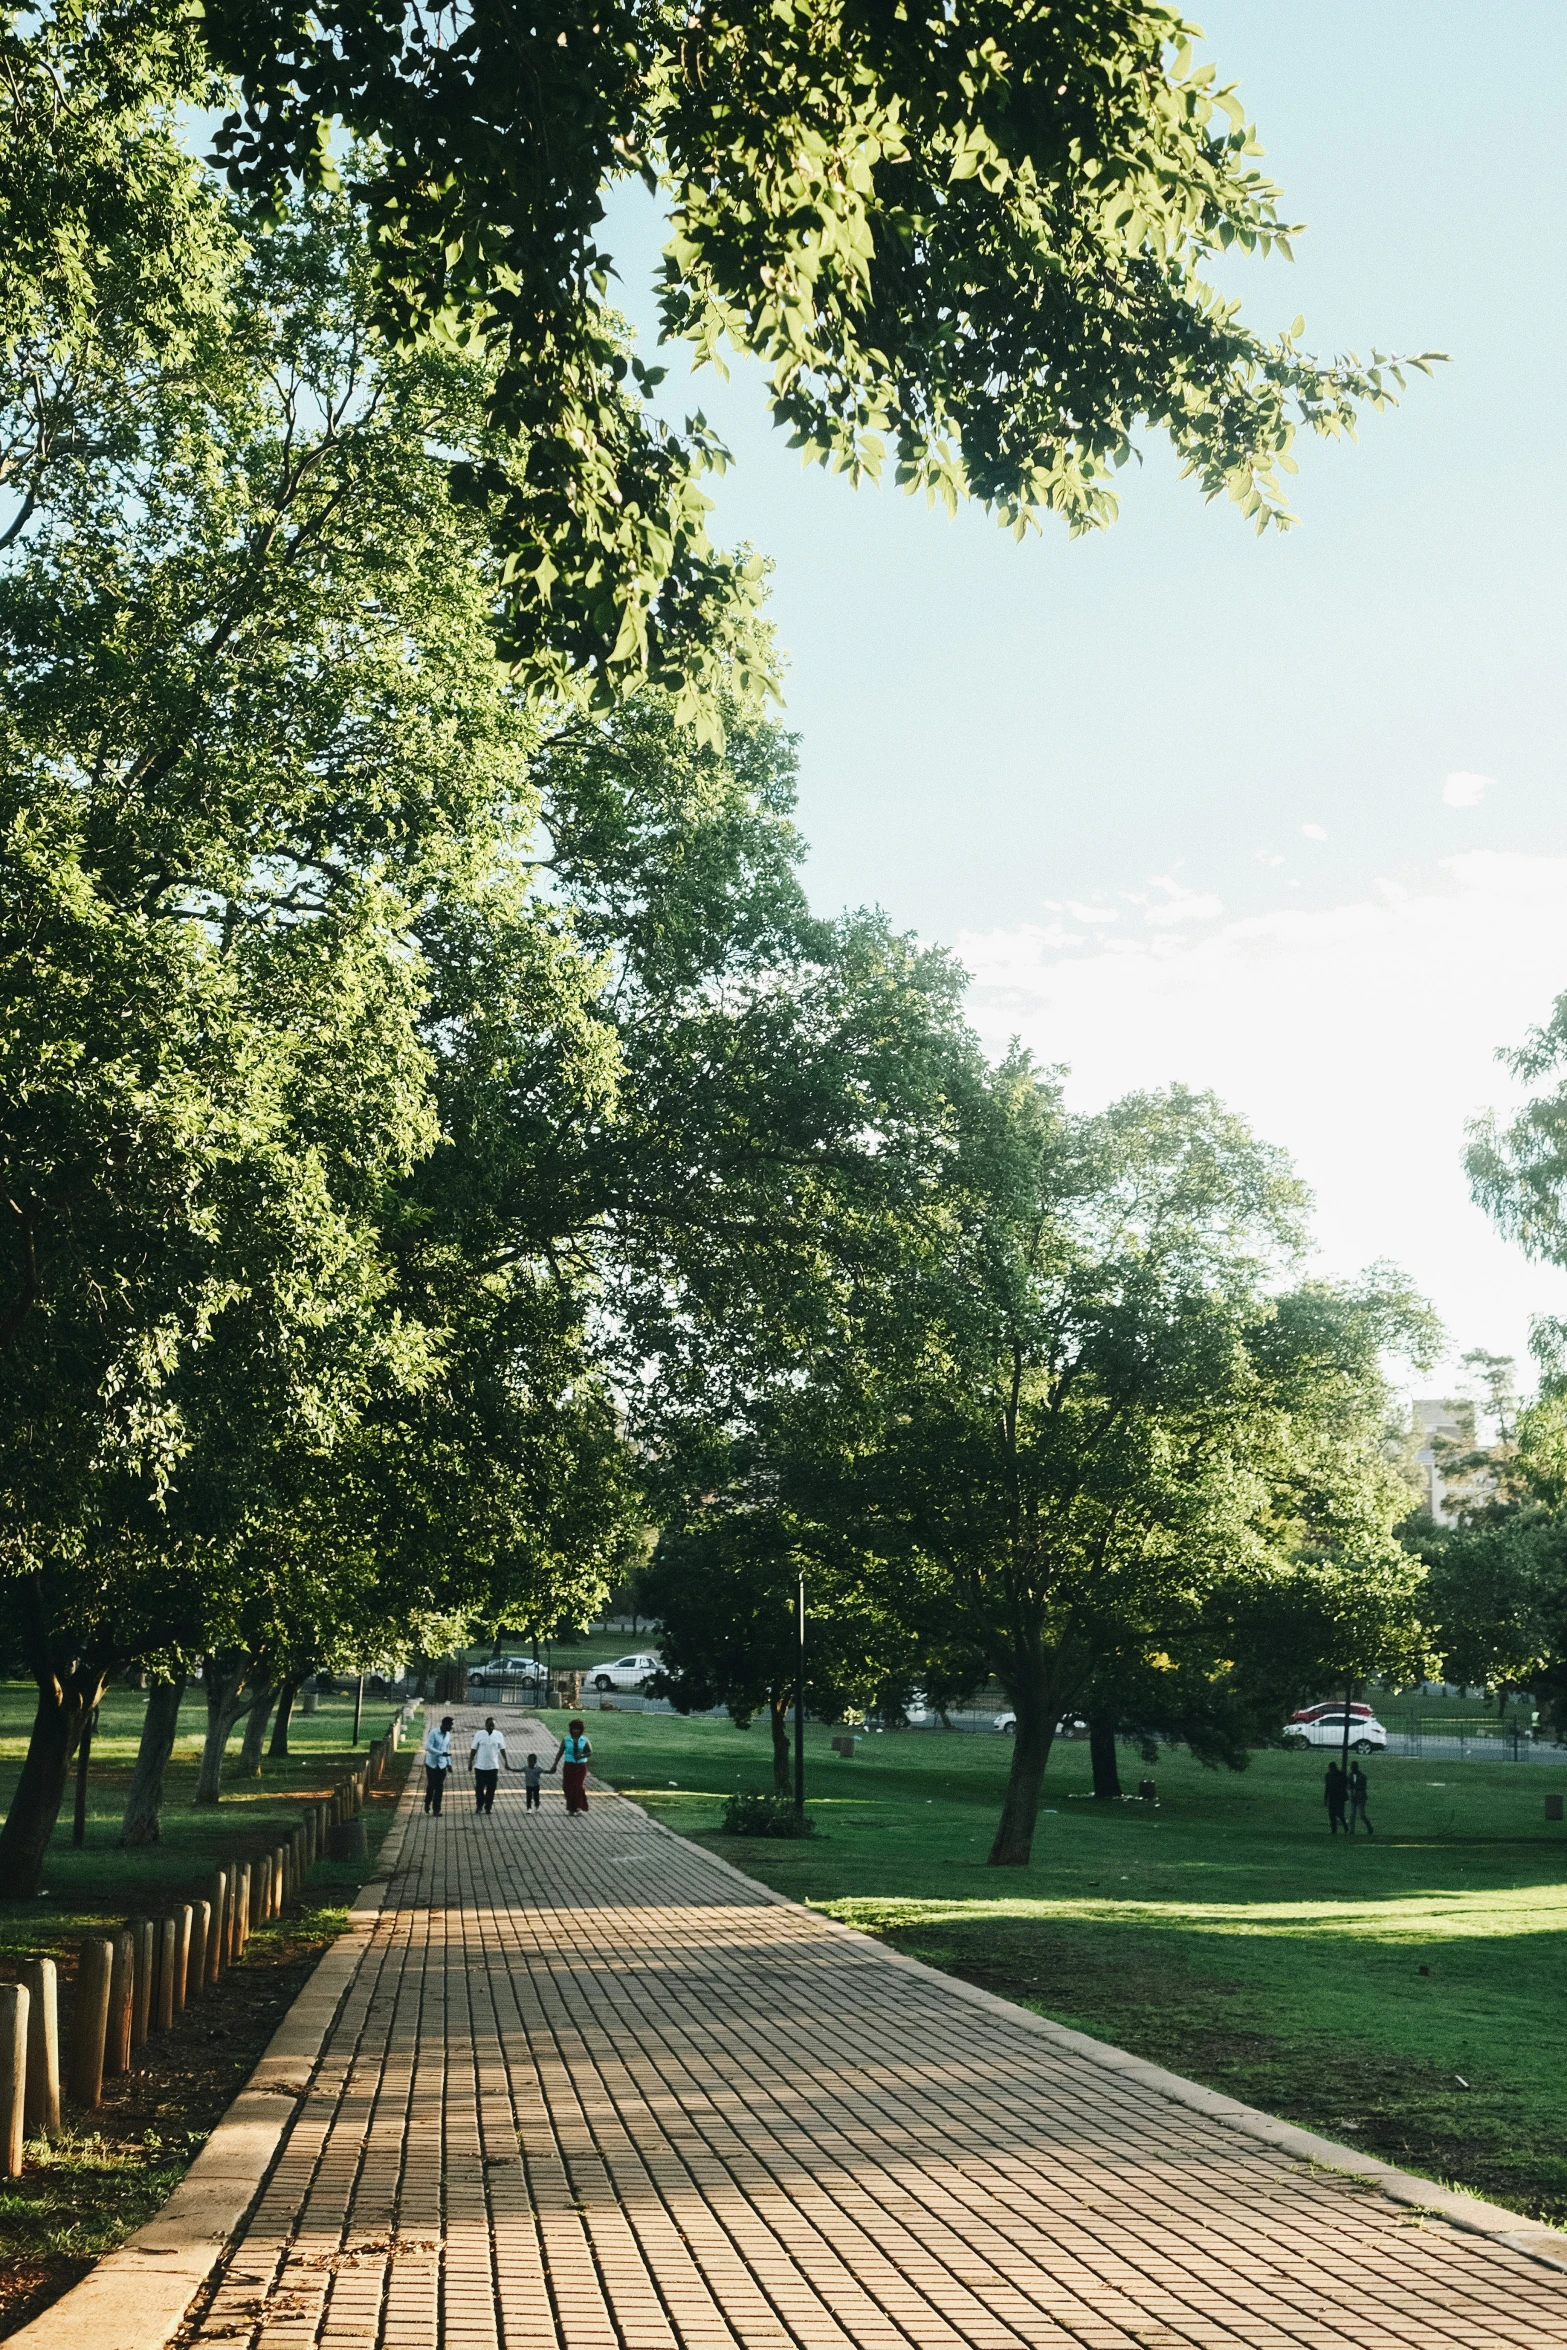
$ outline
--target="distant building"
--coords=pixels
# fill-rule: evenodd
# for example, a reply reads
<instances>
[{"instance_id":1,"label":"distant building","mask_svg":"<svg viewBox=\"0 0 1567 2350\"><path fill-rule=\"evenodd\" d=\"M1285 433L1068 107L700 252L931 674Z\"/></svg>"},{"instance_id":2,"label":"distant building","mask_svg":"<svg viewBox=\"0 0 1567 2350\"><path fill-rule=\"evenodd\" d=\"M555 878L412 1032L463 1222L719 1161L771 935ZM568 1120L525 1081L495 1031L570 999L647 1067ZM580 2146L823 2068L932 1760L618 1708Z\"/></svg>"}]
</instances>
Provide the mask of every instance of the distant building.
<instances>
[{"instance_id":1,"label":"distant building","mask_svg":"<svg viewBox=\"0 0 1567 2350\"><path fill-rule=\"evenodd\" d=\"M1455 1524L1455 1514L1447 1505L1447 1491L1440 1464L1453 1450L1474 1451L1476 1440L1474 1403L1464 1398L1435 1399L1415 1399L1412 1406L1415 1432L1420 1441L1415 1458L1426 1477L1429 1513L1438 1525Z\"/></svg>"}]
</instances>

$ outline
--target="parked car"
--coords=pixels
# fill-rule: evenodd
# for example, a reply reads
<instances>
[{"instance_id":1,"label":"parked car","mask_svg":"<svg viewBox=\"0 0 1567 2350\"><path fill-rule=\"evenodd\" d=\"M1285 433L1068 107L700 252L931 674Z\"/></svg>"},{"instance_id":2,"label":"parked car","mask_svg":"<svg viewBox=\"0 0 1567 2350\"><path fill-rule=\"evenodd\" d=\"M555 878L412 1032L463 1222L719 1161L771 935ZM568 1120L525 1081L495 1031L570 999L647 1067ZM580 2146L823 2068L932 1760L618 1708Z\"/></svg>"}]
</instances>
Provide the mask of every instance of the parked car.
<instances>
[{"instance_id":1,"label":"parked car","mask_svg":"<svg viewBox=\"0 0 1567 2350\"><path fill-rule=\"evenodd\" d=\"M1336 1710L1319 1712L1310 1720L1292 1719L1284 1728L1284 1744L1295 1750L1343 1748L1346 1713L1341 1702ZM1387 1731L1374 1716L1361 1709L1354 1709L1349 1716L1349 1743L1351 1752L1362 1755L1384 1750L1387 1743Z\"/></svg>"},{"instance_id":2,"label":"parked car","mask_svg":"<svg viewBox=\"0 0 1567 2350\"><path fill-rule=\"evenodd\" d=\"M1081 1738L1088 1736L1088 1724L1085 1718L1078 1715L1063 1717L1056 1725L1055 1736L1065 1738ZM996 1731L1007 1734L1015 1734L1017 1718L1014 1710L996 1715L993 1726Z\"/></svg>"},{"instance_id":3,"label":"parked car","mask_svg":"<svg viewBox=\"0 0 1567 2350\"><path fill-rule=\"evenodd\" d=\"M546 1677L545 1668L531 1657L506 1656L489 1660L470 1669L469 1682L496 1683L542 1683Z\"/></svg>"},{"instance_id":4,"label":"parked car","mask_svg":"<svg viewBox=\"0 0 1567 2350\"><path fill-rule=\"evenodd\" d=\"M610 1663L593 1668L586 1677L594 1690L605 1694L613 1690L632 1691L641 1690L650 1676L660 1670L661 1658L654 1653L634 1652Z\"/></svg>"},{"instance_id":5,"label":"parked car","mask_svg":"<svg viewBox=\"0 0 1567 2350\"><path fill-rule=\"evenodd\" d=\"M1290 1717L1292 1722L1307 1723L1329 1714L1341 1717L1345 1707L1345 1700L1332 1700L1319 1702L1299 1710ZM1351 1715L1369 1719L1374 1719L1374 1708L1368 1704L1351 1701L1347 1707Z\"/></svg>"}]
</instances>

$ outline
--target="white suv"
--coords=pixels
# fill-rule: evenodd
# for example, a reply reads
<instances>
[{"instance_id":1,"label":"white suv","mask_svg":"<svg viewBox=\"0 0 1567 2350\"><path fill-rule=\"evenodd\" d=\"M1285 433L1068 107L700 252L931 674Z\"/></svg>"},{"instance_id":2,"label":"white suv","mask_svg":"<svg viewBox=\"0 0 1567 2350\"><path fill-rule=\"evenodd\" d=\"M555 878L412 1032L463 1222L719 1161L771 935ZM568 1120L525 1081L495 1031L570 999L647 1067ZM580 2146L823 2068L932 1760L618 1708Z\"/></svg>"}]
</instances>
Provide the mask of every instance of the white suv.
<instances>
[{"instance_id":1,"label":"white suv","mask_svg":"<svg viewBox=\"0 0 1567 2350\"><path fill-rule=\"evenodd\" d=\"M1296 1750L1344 1748L1345 1711L1340 1707L1337 1711L1318 1713L1309 1721L1292 1720L1283 1731L1284 1744ZM1352 1753L1364 1755L1384 1750L1387 1744L1387 1732L1374 1716L1356 1710L1349 1717L1349 1746Z\"/></svg>"},{"instance_id":2,"label":"white suv","mask_svg":"<svg viewBox=\"0 0 1567 2350\"><path fill-rule=\"evenodd\" d=\"M612 1662L593 1668L586 1677L593 1689L604 1694L614 1690L630 1691L641 1690L649 1677L660 1669L661 1661L659 1655L648 1653L632 1653Z\"/></svg>"}]
</instances>

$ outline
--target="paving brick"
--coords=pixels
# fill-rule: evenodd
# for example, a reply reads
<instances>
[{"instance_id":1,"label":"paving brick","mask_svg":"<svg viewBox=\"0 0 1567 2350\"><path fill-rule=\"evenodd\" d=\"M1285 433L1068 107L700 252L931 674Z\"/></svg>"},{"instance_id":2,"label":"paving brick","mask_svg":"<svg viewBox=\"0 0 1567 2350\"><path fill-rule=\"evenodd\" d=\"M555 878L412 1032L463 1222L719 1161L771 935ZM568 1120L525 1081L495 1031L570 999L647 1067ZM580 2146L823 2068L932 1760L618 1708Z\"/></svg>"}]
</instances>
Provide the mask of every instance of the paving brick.
<instances>
[{"instance_id":1,"label":"paving brick","mask_svg":"<svg viewBox=\"0 0 1567 2350\"><path fill-rule=\"evenodd\" d=\"M269 2181L192 2338L258 2350L810 2350L1370 2350L1567 2349L1567 2277L1494 2240L1413 2213L1351 2179L1301 2163L1029 2029L763 1895L602 1790L574 1820L553 1788L533 1816L508 1780L481 1819L459 1774L440 1820L411 1811L393 1883Z\"/></svg>"}]
</instances>

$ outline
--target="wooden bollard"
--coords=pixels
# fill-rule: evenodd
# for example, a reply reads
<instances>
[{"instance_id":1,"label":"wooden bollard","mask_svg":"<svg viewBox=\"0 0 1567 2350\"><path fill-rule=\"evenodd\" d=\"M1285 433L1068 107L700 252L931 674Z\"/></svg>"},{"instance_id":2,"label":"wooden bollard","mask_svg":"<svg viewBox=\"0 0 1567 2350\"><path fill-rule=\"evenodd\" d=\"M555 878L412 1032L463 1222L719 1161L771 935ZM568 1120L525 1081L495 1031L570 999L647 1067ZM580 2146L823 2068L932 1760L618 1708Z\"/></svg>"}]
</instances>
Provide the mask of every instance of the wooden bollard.
<instances>
[{"instance_id":1,"label":"wooden bollard","mask_svg":"<svg viewBox=\"0 0 1567 2350\"><path fill-rule=\"evenodd\" d=\"M12 2178L22 2174L30 1996L28 1988L20 1984L0 1984L0 2177Z\"/></svg>"},{"instance_id":2,"label":"wooden bollard","mask_svg":"<svg viewBox=\"0 0 1567 2350\"><path fill-rule=\"evenodd\" d=\"M179 2015L183 2013L188 1998L188 1980L193 1910L191 1904L181 1904L175 1912L176 1946L173 1980L173 1996L174 2014Z\"/></svg>"},{"instance_id":3,"label":"wooden bollard","mask_svg":"<svg viewBox=\"0 0 1567 2350\"><path fill-rule=\"evenodd\" d=\"M302 1868L307 1873L314 1865L317 1857L316 1842L317 1820L315 1806L308 1806L303 1816L301 1832L303 1849Z\"/></svg>"},{"instance_id":4,"label":"wooden bollard","mask_svg":"<svg viewBox=\"0 0 1567 2350\"><path fill-rule=\"evenodd\" d=\"M274 1915L281 1916L289 1900L288 1867L288 1849L286 1844L278 1844L273 1853Z\"/></svg>"},{"instance_id":5,"label":"wooden bollard","mask_svg":"<svg viewBox=\"0 0 1567 2350\"><path fill-rule=\"evenodd\" d=\"M217 1984L224 1970L226 1951L228 1883L228 1873L219 1869L214 1876L211 1898L212 1913L209 1934L207 1978L209 1984Z\"/></svg>"},{"instance_id":6,"label":"wooden bollard","mask_svg":"<svg viewBox=\"0 0 1567 2350\"><path fill-rule=\"evenodd\" d=\"M236 1872L236 1897L238 1924L238 1952L242 1957L248 1945L253 1924L254 1873L251 1863L240 1864Z\"/></svg>"},{"instance_id":7,"label":"wooden bollard","mask_svg":"<svg viewBox=\"0 0 1567 2350\"><path fill-rule=\"evenodd\" d=\"M133 1920L132 1931L135 1943L134 1988L132 2030L132 2048L140 2048L148 2037L151 2017L155 1958L154 1929L151 1920Z\"/></svg>"},{"instance_id":8,"label":"wooden bollard","mask_svg":"<svg viewBox=\"0 0 1567 2350\"><path fill-rule=\"evenodd\" d=\"M265 1923L269 1915L270 1893L270 1860L268 1856L262 1856L251 1864L251 1874L253 1917L257 1924Z\"/></svg>"},{"instance_id":9,"label":"wooden bollard","mask_svg":"<svg viewBox=\"0 0 1567 2350\"><path fill-rule=\"evenodd\" d=\"M225 1953L225 1964L232 1967L241 1954L243 1946L242 1915L242 1896L248 1864L241 1862L230 1866L227 1902Z\"/></svg>"},{"instance_id":10,"label":"wooden bollard","mask_svg":"<svg viewBox=\"0 0 1567 2350\"><path fill-rule=\"evenodd\" d=\"M70 2095L77 2105L90 2110L101 2103L113 1954L111 1942L94 1939L81 1944L74 1998L70 2050Z\"/></svg>"},{"instance_id":11,"label":"wooden bollard","mask_svg":"<svg viewBox=\"0 0 1567 2350\"><path fill-rule=\"evenodd\" d=\"M186 1989L187 2003L201 1997L207 1986L207 1957L211 1912L210 1901L200 1900L192 1904L190 1942Z\"/></svg>"},{"instance_id":12,"label":"wooden bollard","mask_svg":"<svg viewBox=\"0 0 1567 2350\"><path fill-rule=\"evenodd\" d=\"M129 2070L133 2041L137 1936L131 1928L124 1928L114 1936L111 1971L109 2022L106 2039L105 2071L108 2076L117 2077Z\"/></svg>"},{"instance_id":13,"label":"wooden bollard","mask_svg":"<svg viewBox=\"0 0 1567 2350\"><path fill-rule=\"evenodd\" d=\"M174 2017L174 1974L178 1944L178 1930L176 1921L171 1915L158 1922L157 1934L158 1950L157 1979L156 2028L161 2033L171 2030Z\"/></svg>"},{"instance_id":14,"label":"wooden bollard","mask_svg":"<svg viewBox=\"0 0 1567 2350\"><path fill-rule=\"evenodd\" d=\"M28 2132L57 2138L61 2128L57 1968L55 1960L46 1957L26 1961L21 1974L29 1999L24 2119Z\"/></svg>"}]
</instances>

